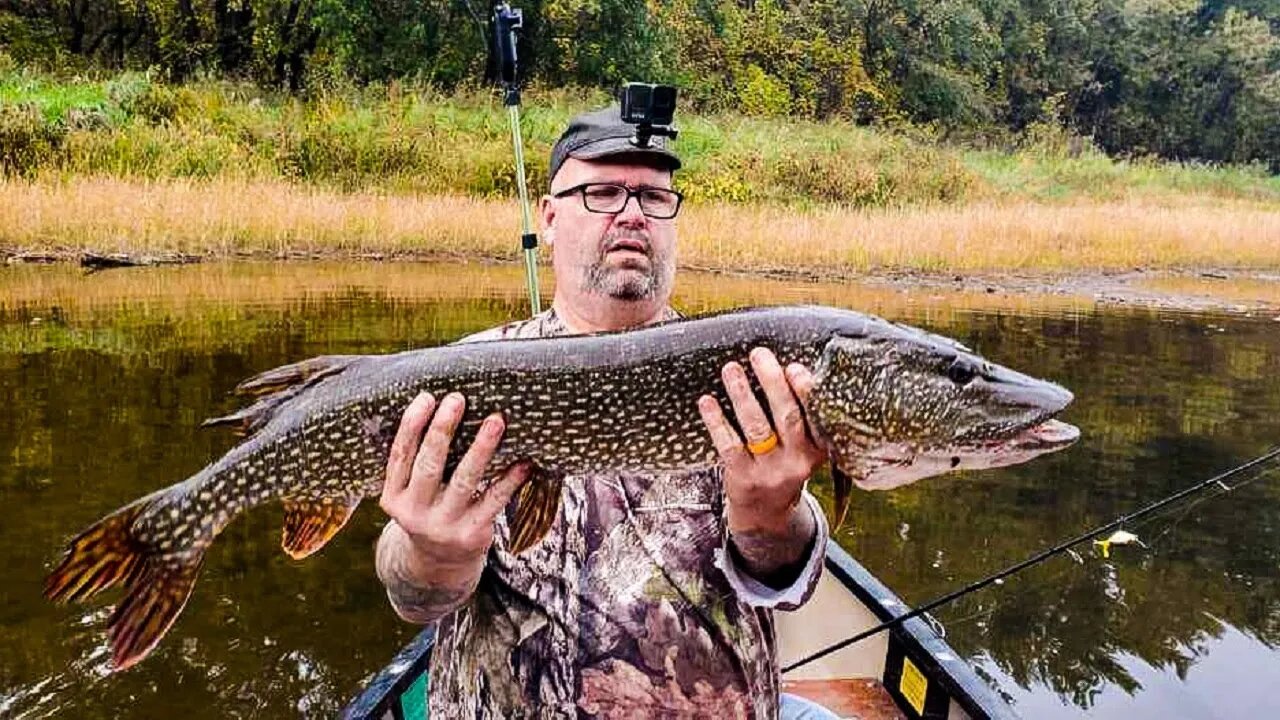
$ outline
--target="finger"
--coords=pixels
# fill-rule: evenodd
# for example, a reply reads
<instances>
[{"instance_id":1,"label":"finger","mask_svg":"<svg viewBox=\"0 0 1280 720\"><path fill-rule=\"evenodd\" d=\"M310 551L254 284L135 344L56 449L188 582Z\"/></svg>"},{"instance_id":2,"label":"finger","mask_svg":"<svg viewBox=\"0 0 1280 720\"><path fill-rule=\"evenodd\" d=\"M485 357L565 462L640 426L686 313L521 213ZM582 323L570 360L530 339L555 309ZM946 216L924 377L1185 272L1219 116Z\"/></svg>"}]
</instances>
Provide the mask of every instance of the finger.
<instances>
[{"instance_id":1,"label":"finger","mask_svg":"<svg viewBox=\"0 0 1280 720\"><path fill-rule=\"evenodd\" d=\"M745 371L737 362L730 362L722 369L722 378L729 396L738 425L742 428L744 438L747 444L757 443L768 439L773 429L764 411L752 390Z\"/></svg>"},{"instance_id":2,"label":"finger","mask_svg":"<svg viewBox=\"0 0 1280 720\"><path fill-rule=\"evenodd\" d=\"M806 367L799 363L790 363L786 369L786 376L796 397L804 404L808 403L815 382L812 372Z\"/></svg>"},{"instance_id":3,"label":"finger","mask_svg":"<svg viewBox=\"0 0 1280 720\"><path fill-rule=\"evenodd\" d=\"M464 412L465 401L460 393L447 394L441 402L427 430L415 457L408 489L419 501L430 502L437 497L442 484L442 476L452 438Z\"/></svg>"},{"instance_id":4,"label":"finger","mask_svg":"<svg viewBox=\"0 0 1280 720\"><path fill-rule=\"evenodd\" d=\"M751 459L738 434L730 425L718 401L710 395L702 395L698 401L698 409L711 437L713 445L726 467L738 465Z\"/></svg>"},{"instance_id":5,"label":"finger","mask_svg":"<svg viewBox=\"0 0 1280 720\"><path fill-rule=\"evenodd\" d=\"M768 402L770 415L783 445L791 444L801 446L807 442L803 414L781 365L771 350L762 347L753 349L750 356L752 367L759 380Z\"/></svg>"},{"instance_id":6,"label":"finger","mask_svg":"<svg viewBox=\"0 0 1280 720\"><path fill-rule=\"evenodd\" d=\"M456 516L461 514L476 503L478 493L487 468L499 444L504 428L504 421L500 414L494 413L483 421L475 439L449 478L443 497L444 506Z\"/></svg>"},{"instance_id":7,"label":"finger","mask_svg":"<svg viewBox=\"0 0 1280 720\"><path fill-rule=\"evenodd\" d=\"M473 512L477 513L482 520L492 523L497 514L505 508L514 494L532 476L532 467L527 463L521 462L509 468L486 490L482 500L474 506Z\"/></svg>"},{"instance_id":8,"label":"finger","mask_svg":"<svg viewBox=\"0 0 1280 720\"><path fill-rule=\"evenodd\" d=\"M791 363L786 369L786 376L791 387L803 408L807 408L810 400L815 382L812 372L806 367L798 363ZM819 437L807 412L802 410L810 439L816 444Z\"/></svg>"},{"instance_id":9,"label":"finger","mask_svg":"<svg viewBox=\"0 0 1280 720\"><path fill-rule=\"evenodd\" d=\"M409 483L413 464L424 430L431 418L436 405L434 397L430 394L424 392L415 397L405 410L389 453L383 492L383 498L387 499L403 490Z\"/></svg>"}]
</instances>

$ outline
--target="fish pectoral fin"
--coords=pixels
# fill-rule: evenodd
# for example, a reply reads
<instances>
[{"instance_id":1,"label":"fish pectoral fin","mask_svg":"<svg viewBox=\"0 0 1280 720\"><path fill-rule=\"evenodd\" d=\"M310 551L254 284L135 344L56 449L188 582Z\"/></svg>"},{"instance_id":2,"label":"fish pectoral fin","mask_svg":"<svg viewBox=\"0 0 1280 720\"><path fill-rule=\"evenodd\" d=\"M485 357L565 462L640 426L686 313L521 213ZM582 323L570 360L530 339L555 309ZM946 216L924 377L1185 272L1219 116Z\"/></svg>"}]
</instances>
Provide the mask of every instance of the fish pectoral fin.
<instances>
[{"instance_id":1,"label":"fish pectoral fin","mask_svg":"<svg viewBox=\"0 0 1280 720\"><path fill-rule=\"evenodd\" d=\"M109 618L109 640L112 651L112 670L117 671L126 669L145 658L173 624L189 599L203 561L203 552L189 562L169 564L164 558L152 557L146 559L146 568L130 582L130 590Z\"/></svg>"},{"instance_id":2,"label":"fish pectoral fin","mask_svg":"<svg viewBox=\"0 0 1280 720\"><path fill-rule=\"evenodd\" d=\"M852 489L854 484L852 478L837 466L835 462L831 463L831 473L834 490L833 523L830 529L832 534L841 527L847 515L849 506Z\"/></svg>"},{"instance_id":3,"label":"fish pectoral fin","mask_svg":"<svg viewBox=\"0 0 1280 720\"><path fill-rule=\"evenodd\" d=\"M518 554L538 543L551 529L560 506L563 475L535 468L528 479L517 492L508 509L508 522L510 530L509 552Z\"/></svg>"},{"instance_id":4,"label":"fish pectoral fin","mask_svg":"<svg viewBox=\"0 0 1280 720\"><path fill-rule=\"evenodd\" d=\"M322 548L344 526L362 498L357 496L318 499L285 498L283 502L285 514L281 548L295 560L302 560Z\"/></svg>"}]
</instances>

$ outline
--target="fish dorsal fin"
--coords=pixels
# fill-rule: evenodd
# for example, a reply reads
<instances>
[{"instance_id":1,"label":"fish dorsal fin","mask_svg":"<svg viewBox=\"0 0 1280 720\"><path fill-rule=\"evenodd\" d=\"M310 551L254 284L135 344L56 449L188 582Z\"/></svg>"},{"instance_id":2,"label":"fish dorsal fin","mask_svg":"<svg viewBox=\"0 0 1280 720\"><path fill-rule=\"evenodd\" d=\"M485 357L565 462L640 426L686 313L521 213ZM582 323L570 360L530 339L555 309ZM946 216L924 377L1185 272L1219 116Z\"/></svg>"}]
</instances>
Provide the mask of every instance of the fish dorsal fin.
<instances>
[{"instance_id":1,"label":"fish dorsal fin","mask_svg":"<svg viewBox=\"0 0 1280 720\"><path fill-rule=\"evenodd\" d=\"M296 561L307 557L320 549L344 526L362 498L357 496L315 499L305 498L283 498L285 514L281 548Z\"/></svg>"},{"instance_id":2,"label":"fish dorsal fin","mask_svg":"<svg viewBox=\"0 0 1280 720\"><path fill-rule=\"evenodd\" d=\"M317 357L265 371L242 382L235 389L235 394L256 397L256 402L229 415L207 419L202 423L203 427L231 425L238 434L251 435L263 427L274 416L276 409L319 381L343 371L362 356L356 355L329 355Z\"/></svg>"},{"instance_id":3,"label":"fish dorsal fin","mask_svg":"<svg viewBox=\"0 0 1280 720\"><path fill-rule=\"evenodd\" d=\"M263 397L253 404L228 415L207 419L202 422L202 427L231 426L236 434L244 436L252 435L264 426L274 415L276 408L291 399L303 390L306 386L295 386L285 388L272 394Z\"/></svg>"},{"instance_id":4,"label":"fish dorsal fin","mask_svg":"<svg viewBox=\"0 0 1280 720\"><path fill-rule=\"evenodd\" d=\"M518 554L538 543L550 530L555 520L560 505L563 475L535 469L528 480L521 486L509 508L510 541L509 548L511 553Z\"/></svg>"},{"instance_id":5,"label":"fish dorsal fin","mask_svg":"<svg viewBox=\"0 0 1280 720\"><path fill-rule=\"evenodd\" d=\"M309 385L319 380L342 371L363 355L325 355L278 367L255 375L241 382L235 389L236 394L259 396L272 394L297 385Z\"/></svg>"}]
</instances>

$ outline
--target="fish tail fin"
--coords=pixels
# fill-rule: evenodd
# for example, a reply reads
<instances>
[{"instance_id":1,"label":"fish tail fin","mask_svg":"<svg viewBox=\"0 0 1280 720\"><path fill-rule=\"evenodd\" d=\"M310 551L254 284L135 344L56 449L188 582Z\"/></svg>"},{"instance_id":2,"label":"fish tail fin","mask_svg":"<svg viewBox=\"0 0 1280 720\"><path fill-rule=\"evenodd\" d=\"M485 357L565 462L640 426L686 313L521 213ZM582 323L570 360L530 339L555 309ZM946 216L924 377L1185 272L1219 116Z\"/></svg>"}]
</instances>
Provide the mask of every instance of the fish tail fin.
<instances>
[{"instance_id":1,"label":"fish tail fin","mask_svg":"<svg viewBox=\"0 0 1280 720\"><path fill-rule=\"evenodd\" d=\"M188 601L203 560L203 550L189 560L175 561L153 556L145 561L145 569L129 582L129 591L113 612L109 620L109 637L112 654L112 666L115 671L125 670L145 658L173 624Z\"/></svg>"},{"instance_id":2,"label":"fish tail fin","mask_svg":"<svg viewBox=\"0 0 1280 720\"><path fill-rule=\"evenodd\" d=\"M126 587L125 597L109 618L109 632L113 670L123 670L143 659L165 634L187 602L203 559L203 550L189 552L182 560L160 556L147 544L136 537L134 525L150 506L154 496L148 496L122 508L97 522L71 541L66 555L45 580L44 594L48 599L59 602L82 600L120 583Z\"/></svg>"},{"instance_id":3,"label":"fish tail fin","mask_svg":"<svg viewBox=\"0 0 1280 720\"><path fill-rule=\"evenodd\" d=\"M64 602L85 599L122 581L128 582L142 572L148 549L134 538L131 530L134 522L146 508L148 497L120 509L94 524L72 540L62 561L47 577L44 584L44 597L57 602Z\"/></svg>"},{"instance_id":4,"label":"fish tail fin","mask_svg":"<svg viewBox=\"0 0 1280 720\"><path fill-rule=\"evenodd\" d=\"M522 485L517 493L513 504L510 519L510 551L514 554L518 554L538 543L550 530L555 520L560 505L563 476L541 471L535 471L532 477Z\"/></svg>"},{"instance_id":5,"label":"fish tail fin","mask_svg":"<svg viewBox=\"0 0 1280 720\"><path fill-rule=\"evenodd\" d=\"M852 490L854 483L850 476L832 463L831 471L834 489L834 500L833 505L834 523L830 529L832 534L843 525L848 512Z\"/></svg>"}]
</instances>

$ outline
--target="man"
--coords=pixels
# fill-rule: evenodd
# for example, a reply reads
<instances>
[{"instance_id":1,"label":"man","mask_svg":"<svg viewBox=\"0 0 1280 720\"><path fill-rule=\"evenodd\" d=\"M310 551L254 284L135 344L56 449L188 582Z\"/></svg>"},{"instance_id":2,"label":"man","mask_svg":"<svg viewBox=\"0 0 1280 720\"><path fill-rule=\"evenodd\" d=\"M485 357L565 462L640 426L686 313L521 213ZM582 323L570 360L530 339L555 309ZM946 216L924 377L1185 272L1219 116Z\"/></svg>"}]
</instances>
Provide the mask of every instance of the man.
<instances>
[{"instance_id":1,"label":"man","mask_svg":"<svg viewBox=\"0 0 1280 720\"><path fill-rule=\"evenodd\" d=\"M756 348L749 362L765 393L764 404L751 392L745 368L733 362L722 371L732 409L705 395L698 406L721 459L721 468L687 475L651 476L620 474L566 478L560 510L548 537L519 556L509 553L505 506L531 471L518 464L486 487L483 471L502 438L503 417L490 416L451 477L441 477L448 447L466 404L462 396L418 397L406 411L391 452L381 505L391 518L377 546L377 567L395 611L410 622L439 624L431 668L431 717L777 717L779 697L772 608L792 609L807 600L821 571L827 528L821 512L803 486L824 455L809 437L799 402L813 385L810 373L798 364L784 369L768 349ZM546 336L624 329L678 317L669 306L675 271L675 220L681 197L670 188L680 161L660 137L637 148L616 107L576 117L552 150L549 191L538 208L556 279L553 306L539 316L472 336L468 340ZM733 412L745 438L728 423L725 412Z\"/></svg>"}]
</instances>

